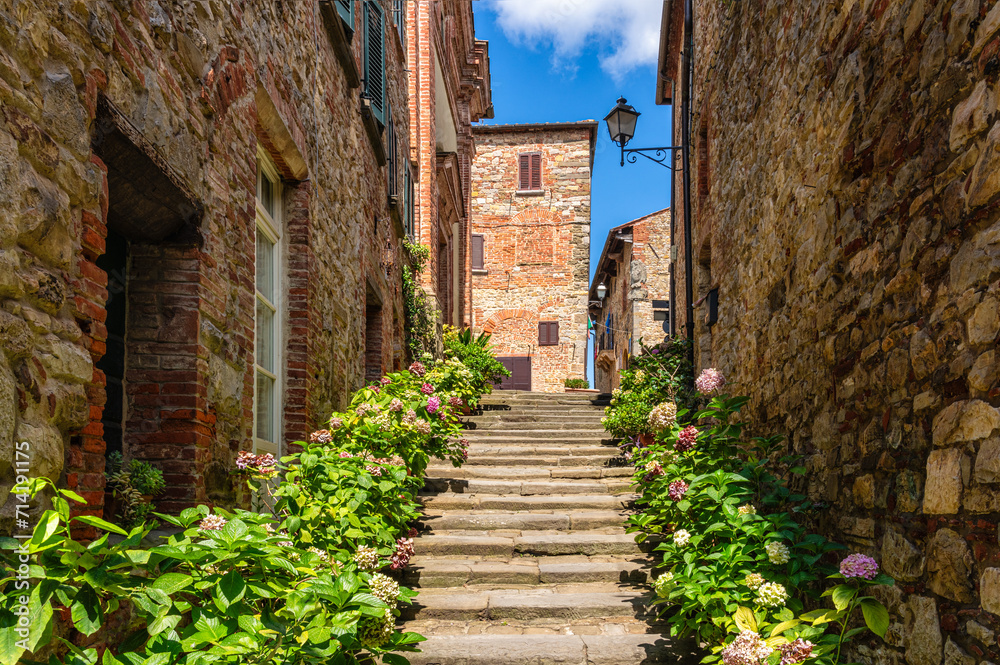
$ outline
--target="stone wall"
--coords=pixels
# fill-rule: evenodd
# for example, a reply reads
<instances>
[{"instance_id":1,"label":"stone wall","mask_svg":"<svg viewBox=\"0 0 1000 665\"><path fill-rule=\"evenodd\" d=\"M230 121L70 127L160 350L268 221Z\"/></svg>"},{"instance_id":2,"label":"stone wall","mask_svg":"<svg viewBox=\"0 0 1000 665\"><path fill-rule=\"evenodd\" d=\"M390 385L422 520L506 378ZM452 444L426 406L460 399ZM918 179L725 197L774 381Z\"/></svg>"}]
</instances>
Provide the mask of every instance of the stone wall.
<instances>
[{"instance_id":1,"label":"stone wall","mask_svg":"<svg viewBox=\"0 0 1000 665\"><path fill-rule=\"evenodd\" d=\"M230 473L237 450L252 447L254 386L255 187L258 142L275 162L283 179L283 286L278 295L285 350L276 371L284 388L284 439L301 438L362 383L365 374L366 304L381 303L379 365L386 370L403 365L400 226L387 204L387 176L363 123L359 87L350 81L345 61L361 66L361 11L356 11L355 38L337 58L338 33L321 13L321 3L116 0L71 3L12 1L0 8L0 283L0 457L2 519L11 520L12 444L24 440L32 445L31 473L52 477L88 498L90 511L99 512L103 500L105 373L95 367L108 348L109 273L101 269L109 228L129 238L127 269L110 277L127 284L128 302L125 364L124 445L126 456L147 459L164 469L168 487L159 508L171 511L201 500L229 505L239 501L237 480ZM402 48L391 22L393 4L385 1L387 95L404 122L395 123L400 152L408 153L407 93ZM156 231L154 216L133 214L150 208L180 219L165 238L142 237Z\"/></svg>"},{"instance_id":2,"label":"stone wall","mask_svg":"<svg viewBox=\"0 0 1000 665\"><path fill-rule=\"evenodd\" d=\"M804 485L810 498L829 504L821 529L852 549L874 554L900 584L879 594L889 603L893 624L886 642L864 640L855 655L864 662L971 663L1000 660L995 634L1000 628L1000 410L1000 367L996 351L1000 294L1000 124L996 115L1000 45L1000 3L978 0L911 0L839 3L758 1L696 3L692 191L695 300L717 285L720 290L718 324L705 326L703 306L696 309L697 366L717 366L730 378L732 391L752 396L746 415L752 434L786 434L791 451L804 456L809 473ZM676 65L681 43L675 29L664 54ZM674 29L682 16L681 1L670 2Z\"/></svg>"},{"instance_id":3,"label":"stone wall","mask_svg":"<svg viewBox=\"0 0 1000 665\"><path fill-rule=\"evenodd\" d=\"M590 184L596 122L539 124L475 126L476 158L472 167L472 234L484 234L484 271L473 271L473 328L491 332L499 356L530 356L532 360L532 391L562 392L566 378L585 378L587 346L587 291L589 276ZM518 154L541 152L542 190L528 193L518 191ZM558 345L539 346L538 322L559 322Z\"/></svg>"},{"instance_id":4,"label":"stone wall","mask_svg":"<svg viewBox=\"0 0 1000 665\"><path fill-rule=\"evenodd\" d=\"M619 371L627 367L629 356L640 352L640 343L650 345L660 343L668 334L666 320L656 320L654 312L665 313L670 299L670 210L664 209L610 230L590 287L590 313L595 322L597 355L595 361L595 388L608 393L619 385ZM603 283L607 290L603 304L597 297L597 286Z\"/></svg>"}]
</instances>

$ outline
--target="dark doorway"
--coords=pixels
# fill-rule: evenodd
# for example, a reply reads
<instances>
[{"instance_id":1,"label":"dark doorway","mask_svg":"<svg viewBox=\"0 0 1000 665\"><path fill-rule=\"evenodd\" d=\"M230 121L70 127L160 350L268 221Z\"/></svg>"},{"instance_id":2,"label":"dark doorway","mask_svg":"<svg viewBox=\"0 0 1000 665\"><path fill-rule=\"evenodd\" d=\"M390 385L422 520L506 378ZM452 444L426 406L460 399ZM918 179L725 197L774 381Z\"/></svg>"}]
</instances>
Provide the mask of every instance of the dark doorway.
<instances>
[{"instance_id":1,"label":"dark doorway","mask_svg":"<svg viewBox=\"0 0 1000 665\"><path fill-rule=\"evenodd\" d=\"M511 372L511 376L503 379L499 387L504 390L518 390L531 391L531 357L500 357L496 359L506 368Z\"/></svg>"},{"instance_id":2,"label":"dark doorway","mask_svg":"<svg viewBox=\"0 0 1000 665\"><path fill-rule=\"evenodd\" d=\"M121 234L109 229L106 241L106 252L96 260L96 265L108 274L108 299L105 307L107 314L106 322L107 336L105 355L97 362L97 368L106 374L106 402L102 413L103 437L106 447L106 454L123 451L123 442L125 411L124 383L126 364L127 279L128 242Z\"/></svg>"},{"instance_id":3,"label":"dark doorway","mask_svg":"<svg viewBox=\"0 0 1000 665\"><path fill-rule=\"evenodd\" d=\"M365 381L369 383L377 381L382 377L382 345L383 339L382 307L376 304L369 303L366 307L365 352Z\"/></svg>"}]
</instances>

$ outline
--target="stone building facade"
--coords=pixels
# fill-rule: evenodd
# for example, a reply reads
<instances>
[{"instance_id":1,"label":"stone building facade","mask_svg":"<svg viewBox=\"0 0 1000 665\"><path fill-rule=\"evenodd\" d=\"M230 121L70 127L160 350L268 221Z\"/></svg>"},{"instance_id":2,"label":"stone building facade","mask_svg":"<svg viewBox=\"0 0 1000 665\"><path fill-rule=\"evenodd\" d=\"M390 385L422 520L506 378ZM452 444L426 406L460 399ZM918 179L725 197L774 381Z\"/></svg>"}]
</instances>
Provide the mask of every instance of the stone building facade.
<instances>
[{"instance_id":1,"label":"stone building facade","mask_svg":"<svg viewBox=\"0 0 1000 665\"><path fill-rule=\"evenodd\" d=\"M663 341L670 334L670 209L664 209L613 228L608 233L589 291L589 310L594 330L594 385L600 392L610 392L619 386L619 372L627 367L631 355L640 351L640 344L652 345ZM597 295L600 284L607 288L603 300Z\"/></svg>"},{"instance_id":2,"label":"stone building facade","mask_svg":"<svg viewBox=\"0 0 1000 665\"><path fill-rule=\"evenodd\" d=\"M472 239L473 329L491 333L500 360L512 369L511 388L561 393L567 378L586 378L587 330L587 296L589 269L591 176L597 128L596 121L565 123L475 126L476 155L472 168Z\"/></svg>"},{"instance_id":3,"label":"stone building facade","mask_svg":"<svg viewBox=\"0 0 1000 665\"><path fill-rule=\"evenodd\" d=\"M407 31L412 148L419 176L415 181L413 239L431 250L427 268L421 273L421 285L440 313L442 323L467 327L471 324L472 281L469 249L471 196L471 166L475 151L471 123L493 116L487 41L475 39L472 0L413 0L405 3L410 16Z\"/></svg>"},{"instance_id":4,"label":"stone building facade","mask_svg":"<svg viewBox=\"0 0 1000 665\"><path fill-rule=\"evenodd\" d=\"M694 7L690 238L695 302L718 288L717 323L707 326L705 304L696 307L696 365L719 367L731 381L731 390L751 397L745 416L752 434L787 434L790 451L804 456L809 472L803 484L810 498L830 504L819 526L848 547L875 555L899 585L881 591L893 618L887 641L862 641L855 656L863 661L911 664L1000 662L995 636L1000 632L1000 364L996 351L1000 323L1000 123L996 114L1000 55L1000 3L980 0L908 0L838 4L762 2L697 2ZM657 102L674 102L674 128L681 128L684 0L666 1ZM678 270L679 333L685 324L684 270ZM680 177L673 193L679 210L683 196Z\"/></svg>"},{"instance_id":5,"label":"stone building facade","mask_svg":"<svg viewBox=\"0 0 1000 665\"><path fill-rule=\"evenodd\" d=\"M390 197L403 183L403 162L394 156L409 154L409 110L403 46L391 2L316 2L103 0L81 3L12 1L0 8L0 349L0 485L4 519L11 519L12 441L30 442L32 474L56 479L88 499L90 512L102 509L106 451L120 447L128 457L150 461L164 471L167 487L158 508L169 512L200 501L228 505L241 501L232 465L238 449L281 450L283 442L301 439L366 380L406 363L400 278L405 205Z\"/></svg>"}]
</instances>

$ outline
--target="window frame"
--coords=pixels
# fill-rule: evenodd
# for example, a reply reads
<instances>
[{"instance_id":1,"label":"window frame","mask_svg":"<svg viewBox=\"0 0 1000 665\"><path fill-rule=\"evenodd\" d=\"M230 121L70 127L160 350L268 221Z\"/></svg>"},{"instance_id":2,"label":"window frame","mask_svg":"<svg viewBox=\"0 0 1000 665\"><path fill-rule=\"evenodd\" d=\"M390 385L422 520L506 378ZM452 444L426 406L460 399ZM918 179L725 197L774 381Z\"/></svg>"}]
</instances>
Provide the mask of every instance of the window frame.
<instances>
[{"instance_id":1,"label":"window frame","mask_svg":"<svg viewBox=\"0 0 1000 665\"><path fill-rule=\"evenodd\" d=\"M282 229L282 210L283 188L280 174L264 148L258 144L257 159L257 189L255 197L255 262L254 294L255 305L254 314L253 449L255 453L270 452L278 458L282 452L283 412L283 367L282 340L284 303L282 297L284 285L282 265L283 244ZM273 318L272 354L273 372L260 365L257 353L258 331L257 306L260 302L271 310ZM273 301L259 291L256 276L257 262L256 251L258 234L262 233L272 244ZM273 380L272 421L275 441L261 438L258 431L258 417L261 397L258 393L258 378L261 374ZM274 183L273 216L266 210L261 199L262 182L265 178Z\"/></svg>"},{"instance_id":2,"label":"window frame","mask_svg":"<svg viewBox=\"0 0 1000 665\"><path fill-rule=\"evenodd\" d=\"M518 194L540 194L544 193L544 184L542 174L543 170L542 161L543 156L541 151L518 152L517 188L516 190ZM527 159L527 189L521 186L525 181L524 175L524 159ZM536 184L533 176L537 176L537 187L532 186ZM537 163L532 162L537 159Z\"/></svg>"},{"instance_id":3,"label":"window frame","mask_svg":"<svg viewBox=\"0 0 1000 665\"><path fill-rule=\"evenodd\" d=\"M539 321L538 326L538 346L559 346L559 320L554 321ZM552 326L555 326L555 339L552 338ZM543 336L543 325L545 332Z\"/></svg>"},{"instance_id":4,"label":"window frame","mask_svg":"<svg viewBox=\"0 0 1000 665\"><path fill-rule=\"evenodd\" d=\"M473 271L486 273L485 260L485 234L479 233L470 233L470 264ZM475 259L475 249L474 244L478 238L481 243L481 248L480 255L481 263L476 266Z\"/></svg>"}]
</instances>

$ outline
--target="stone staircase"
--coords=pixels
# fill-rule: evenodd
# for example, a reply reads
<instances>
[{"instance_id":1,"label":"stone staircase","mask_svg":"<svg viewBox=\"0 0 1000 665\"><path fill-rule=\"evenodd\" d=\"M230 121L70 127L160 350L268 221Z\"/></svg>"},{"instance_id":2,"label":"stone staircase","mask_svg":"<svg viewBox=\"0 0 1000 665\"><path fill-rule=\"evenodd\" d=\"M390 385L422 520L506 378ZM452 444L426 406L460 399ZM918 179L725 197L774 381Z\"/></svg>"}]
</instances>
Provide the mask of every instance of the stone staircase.
<instances>
[{"instance_id":1,"label":"stone staircase","mask_svg":"<svg viewBox=\"0 0 1000 665\"><path fill-rule=\"evenodd\" d=\"M662 634L649 605L650 560L623 528L624 512L630 500L630 468L607 465L618 450L600 425L604 404L590 394L551 394L499 391L484 399L481 413L469 418L469 459L464 467L430 466L422 500L425 515L405 583L421 590L414 606L403 609L404 628L427 636L420 653L407 654L413 665L629 665L699 661L692 644L681 644Z\"/></svg>"}]
</instances>

